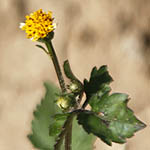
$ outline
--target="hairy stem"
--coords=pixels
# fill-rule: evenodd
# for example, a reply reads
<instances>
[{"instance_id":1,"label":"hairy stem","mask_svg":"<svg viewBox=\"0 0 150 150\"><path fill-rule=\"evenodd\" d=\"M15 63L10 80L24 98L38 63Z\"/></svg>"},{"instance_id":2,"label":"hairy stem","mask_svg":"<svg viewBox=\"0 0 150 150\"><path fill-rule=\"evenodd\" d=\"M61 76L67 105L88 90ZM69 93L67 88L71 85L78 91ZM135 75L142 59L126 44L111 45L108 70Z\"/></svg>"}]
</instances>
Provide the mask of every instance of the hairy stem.
<instances>
[{"instance_id":1,"label":"hairy stem","mask_svg":"<svg viewBox=\"0 0 150 150\"><path fill-rule=\"evenodd\" d=\"M55 69L59 82L62 92L66 92L65 82L64 81L62 73L60 67L56 54L52 44L50 40L49 43L47 40L45 43L49 52L51 58L54 65Z\"/></svg>"},{"instance_id":2,"label":"hairy stem","mask_svg":"<svg viewBox=\"0 0 150 150\"><path fill-rule=\"evenodd\" d=\"M70 124L69 122L70 126L68 126L67 132L65 138L65 150L71 150L72 136L72 125L73 119L71 119L69 120ZM79 96L78 101L77 99L78 104L80 104L83 94L82 92ZM74 108L73 112L74 110L75 112L73 113L76 113L76 109L78 108L78 105L75 105Z\"/></svg>"},{"instance_id":3,"label":"hairy stem","mask_svg":"<svg viewBox=\"0 0 150 150\"><path fill-rule=\"evenodd\" d=\"M67 132L68 132L68 128L69 130L72 123L73 119L75 115L73 112L67 119L64 124L63 129L62 127L62 132L60 133L58 137L55 145L54 146L54 150L60 150L62 142L63 142L63 139ZM70 146L70 143L69 144Z\"/></svg>"},{"instance_id":4,"label":"hairy stem","mask_svg":"<svg viewBox=\"0 0 150 150\"><path fill-rule=\"evenodd\" d=\"M72 120L74 119L70 119L68 118L65 125L64 126L64 130L65 131L61 132L60 136L58 136L58 141L55 142L57 143L59 143L55 145L55 150L59 150L61 146L64 136L65 134L65 150L71 150L72 129ZM52 44L50 40L49 43L47 40L45 43L47 47L49 53L54 65L55 69L59 82L62 92L66 92L66 89L65 84L61 70L56 54Z\"/></svg>"},{"instance_id":5,"label":"hairy stem","mask_svg":"<svg viewBox=\"0 0 150 150\"><path fill-rule=\"evenodd\" d=\"M72 126L73 118L70 122L70 124L67 130L67 132L65 136L65 150L71 150L72 136Z\"/></svg>"}]
</instances>

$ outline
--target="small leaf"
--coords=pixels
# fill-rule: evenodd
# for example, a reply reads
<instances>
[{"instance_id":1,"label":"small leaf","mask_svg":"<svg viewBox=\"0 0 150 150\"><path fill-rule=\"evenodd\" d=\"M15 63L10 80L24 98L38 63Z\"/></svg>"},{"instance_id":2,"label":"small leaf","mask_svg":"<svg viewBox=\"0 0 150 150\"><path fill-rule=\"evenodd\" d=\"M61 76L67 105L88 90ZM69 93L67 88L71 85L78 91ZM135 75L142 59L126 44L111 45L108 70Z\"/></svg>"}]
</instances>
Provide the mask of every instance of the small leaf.
<instances>
[{"instance_id":1,"label":"small leaf","mask_svg":"<svg viewBox=\"0 0 150 150\"><path fill-rule=\"evenodd\" d=\"M43 50L48 54L48 52L44 47L40 45L36 45L37 47L42 49Z\"/></svg>"},{"instance_id":2,"label":"small leaf","mask_svg":"<svg viewBox=\"0 0 150 150\"><path fill-rule=\"evenodd\" d=\"M80 81L75 77L75 76L72 71L70 67L69 61L68 60L64 61L64 67L63 65L65 74L67 77L68 78L73 81L76 80Z\"/></svg>"},{"instance_id":3,"label":"small leaf","mask_svg":"<svg viewBox=\"0 0 150 150\"><path fill-rule=\"evenodd\" d=\"M102 92L105 92L111 89L109 87L108 85L111 84L109 83L113 81L112 77L110 76L107 70L107 66L102 66L98 69L98 71L96 67L93 68L91 74L90 79L89 81L85 79L84 82L84 88L87 98L89 98L94 94L99 91L103 89L104 91ZM107 87L106 89L103 87Z\"/></svg>"}]
</instances>

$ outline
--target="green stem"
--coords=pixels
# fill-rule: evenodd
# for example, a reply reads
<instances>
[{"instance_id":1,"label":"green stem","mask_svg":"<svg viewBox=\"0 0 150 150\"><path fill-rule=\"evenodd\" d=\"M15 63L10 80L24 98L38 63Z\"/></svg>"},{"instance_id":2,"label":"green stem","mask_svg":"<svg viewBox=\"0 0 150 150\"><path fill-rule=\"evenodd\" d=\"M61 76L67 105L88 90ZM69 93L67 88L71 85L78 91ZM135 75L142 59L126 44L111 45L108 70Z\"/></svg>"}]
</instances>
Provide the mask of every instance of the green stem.
<instances>
[{"instance_id":1,"label":"green stem","mask_svg":"<svg viewBox=\"0 0 150 150\"><path fill-rule=\"evenodd\" d=\"M72 124L74 115L76 115L76 112L75 112L71 115L73 115L71 119L67 118L67 119L69 126L67 128L65 139L65 150L71 150L72 148L71 149L72 137ZM82 92L79 96L78 100L77 100L79 104L80 104L83 94ZM75 105L74 108L74 112L78 107L78 105Z\"/></svg>"},{"instance_id":2,"label":"green stem","mask_svg":"<svg viewBox=\"0 0 150 150\"><path fill-rule=\"evenodd\" d=\"M65 122L63 128L62 126L62 130L58 137L55 145L54 146L54 150L60 150L62 142L63 142L64 137L68 131L69 128L70 130L70 127L72 124L73 119L75 115L75 113L72 113L67 119ZM70 145L70 143L67 144ZM71 149L71 146L70 147Z\"/></svg>"},{"instance_id":3,"label":"green stem","mask_svg":"<svg viewBox=\"0 0 150 150\"><path fill-rule=\"evenodd\" d=\"M59 82L62 92L66 92L65 82L64 81L62 73L60 67L56 54L51 41L46 41L45 43L49 52L51 58L54 65L55 69Z\"/></svg>"},{"instance_id":4,"label":"green stem","mask_svg":"<svg viewBox=\"0 0 150 150\"><path fill-rule=\"evenodd\" d=\"M64 126L64 130L63 130L58 138L58 142L57 140L55 147L55 150L59 150L63 140L65 134L65 150L71 150L71 146L72 130L72 122L73 118L71 116L71 119L68 118L65 125ZM56 54L51 41L46 41L45 43L47 47L49 53L55 68L55 69L59 82L62 92L66 92L65 82L64 81L62 73L60 67Z\"/></svg>"},{"instance_id":5,"label":"green stem","mask_svg":"<svg viewBox=\"0 0 150 150\"><path fill-rule=\"evenodd\" d=\"M72 141L72 124L73 118L70 122L70 126L68 127L67 132L65 138L65 150L71 150L72 149L71 145Z\"/></svg>"}]
</instances>

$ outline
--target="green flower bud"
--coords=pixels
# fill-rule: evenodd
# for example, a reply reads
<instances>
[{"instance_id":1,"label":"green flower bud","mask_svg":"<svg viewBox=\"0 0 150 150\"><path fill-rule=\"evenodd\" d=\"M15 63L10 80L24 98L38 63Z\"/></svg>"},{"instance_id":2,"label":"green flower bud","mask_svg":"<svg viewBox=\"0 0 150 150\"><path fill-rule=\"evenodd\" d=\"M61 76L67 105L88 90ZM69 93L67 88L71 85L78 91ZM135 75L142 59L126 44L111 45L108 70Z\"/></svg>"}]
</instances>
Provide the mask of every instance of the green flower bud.
<instances>
[{"instance_id":1,"label":"green flower bud","mask_svg":"<svg viewBox=\"0 0 150 150\"><path fill-rule=\"evenodd\" d=\"M70 105L70 103L68 99L64 97L59 97L56 102L57 105L62 109L68 109Z\"/></svg>"},{"instance_id":2,"label":"green flower bud","mask_svg":"<svg viewBox=\"0 0 150 150\"><path fill-rule=\"evenodd\" d=\"M70 88L71 92L76 93L80 93L81 91L81 85L80 87L79 83L72 82L69 86L69 90Z\"/></svg>"}]
</instances>

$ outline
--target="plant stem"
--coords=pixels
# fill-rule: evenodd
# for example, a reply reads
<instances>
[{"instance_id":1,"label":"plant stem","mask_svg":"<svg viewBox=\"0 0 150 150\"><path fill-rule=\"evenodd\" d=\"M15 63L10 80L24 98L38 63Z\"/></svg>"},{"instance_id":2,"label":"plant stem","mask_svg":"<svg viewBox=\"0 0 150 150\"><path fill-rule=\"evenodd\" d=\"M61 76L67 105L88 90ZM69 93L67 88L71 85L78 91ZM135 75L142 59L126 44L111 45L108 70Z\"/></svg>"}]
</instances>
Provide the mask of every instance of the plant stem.
<instances>
[{"instance_id":1,"label":"plant stem","mask_svg":"<svg viewBox=\"0 0 150 150\"><path fill-rule=\"evenodd\" d=\"M62 92L66 92L66 89L64 80L60 67L56 54L51 41L46 41L45 43L49 52L51 58L54 65L55 69L59 82Z\"/></svg>"},{"instance_id":2,"label":"plant stem","mask_svg":"<svg viewBox=\"0 0 150 150\"><path fill-rule=\"evenodd\" d=\"M65 150L71 150L72 129L72 122L73 118L71 117L72 119L67 118L66 124L64 124L64 131L62 132L61 133L59 137L58 138L58 142L56 142L55 149L55 150L59 150L65 134ZM48 51L54 65L55 69L59 82L61 89L63 93L66 92L66 89L64 80L61 70L57 57L57 56L54 49L51 41L45 41L45 43L47 47ZM67 128L66 126L67 123Z\"/></svg>"},{"instance_id":3,"label":"plant stem","mask_svg":"<svg viewBox=\"0 0 150 150\"><path fill-rule=\"evenodd\" d=\"M67 119L65 122L63 128L62 126L62 130L58 137L55 145L54 146L54 150L60 150L61 145L63 141L63 139L66 134L67 131L68 133L68 127L70 130L70 127L72 123L73 119L75 115L75 113L72 113Z\"/></svg>"},{"instance_id":4,"label":"plant stem","mask_svg":"<svg viewBox=\"0 0 150 150\"><path fill-rule=\"evenodd\" d=\"M71 150L72 136L72 124L73 118L70 122L70 126L68 127L67 132L65 136L65 150Z\"/></svg>"}]
</instances>

